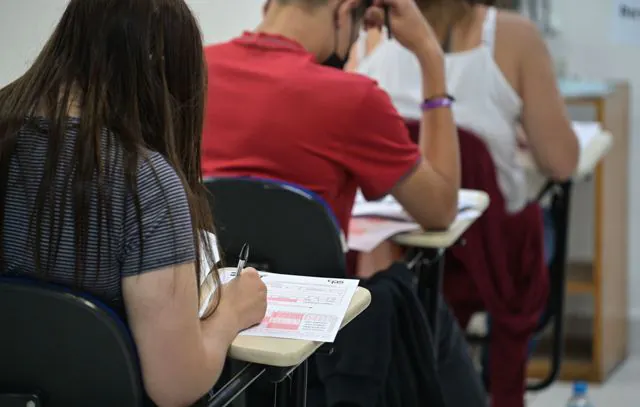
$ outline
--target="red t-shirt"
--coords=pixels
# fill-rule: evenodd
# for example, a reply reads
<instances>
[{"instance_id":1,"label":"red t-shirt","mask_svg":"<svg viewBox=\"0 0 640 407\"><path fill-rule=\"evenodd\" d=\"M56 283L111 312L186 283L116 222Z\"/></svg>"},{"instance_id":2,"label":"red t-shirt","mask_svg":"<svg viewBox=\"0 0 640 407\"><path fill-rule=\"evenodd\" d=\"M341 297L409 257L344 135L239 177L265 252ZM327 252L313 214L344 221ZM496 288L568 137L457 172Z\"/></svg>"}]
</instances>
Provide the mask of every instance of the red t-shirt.
<instances>
[{"instance_id":1,"label":"red t-shirt","mask_svg":"<svg viewBox=\"0 0 640 407\"><path fill-rule=\"evenodd\" d=\"M393 106L387 94L368 78L317 64L313 56L297 43L283 37L263 34L246 33L235 40L206 48L209 80L202 153L203 176L252 176L280 180L296 184L321 196L332 209L346 234L357 187L361 188L366 199L373 200L383 197L404 177L414 169L421 156L417 146L410 139L403 121Z\"/></svg>"}]
</instances>

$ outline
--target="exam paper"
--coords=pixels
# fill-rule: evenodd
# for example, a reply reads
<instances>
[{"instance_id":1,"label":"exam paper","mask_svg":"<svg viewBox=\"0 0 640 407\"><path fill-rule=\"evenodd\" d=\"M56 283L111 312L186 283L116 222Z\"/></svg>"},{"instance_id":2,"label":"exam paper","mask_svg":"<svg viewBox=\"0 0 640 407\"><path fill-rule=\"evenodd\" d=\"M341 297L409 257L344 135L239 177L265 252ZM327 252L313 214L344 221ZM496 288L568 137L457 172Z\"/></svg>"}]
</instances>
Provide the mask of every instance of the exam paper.
<instances>
[{"instance_id":1,"label":"exam paper","mask_svg":"<svg viewBox=\"0 0 640 407\"><path fill-rule=\"evenodd\" d=\"M360 191L358 191L356 197L355 203L352 210L352 217L375 217L405 221L414 222L412 218L396 200L392 195L388 195L384 198L378 201L367 202ZM471 210L474 206L474 201L468 194L460 193L458 200L458 210L466 216L470 216L468 212L475 212Z\"/></svg>"},{"instance_id":2,"label":"exam paper","mask_svg":"<svg viewBox=\"0 0 640 407\"><path fill-rule=\"evenodd\" d=\"M390 219L386 219L379 217L353 217L350 221L348 244L350 250L366 253L372 252L376 247L397 234L421 230L420 225L412 221L405 221ZM473 220L479 218L483 212L476 209L471 209L467 206L459 210L459 212L453 223L465 220Z\"/></svg>"},{"instance_id":3,"label":"exam paper","mask_svg":"<svg viewBox=\"0 0 640 407\"><path fill-rule=\"evenodd\" d=\"M421 228L417 223L412 222L384 219L377 217L355 217L350 220L348 245L350 250L366 253L373 251L378 246L385 241L397 234L405 232L420 230Z\"/></svg>"},{"instance_id":4,"label":"exam paper","mask_svg":"<svg viewBox=\"0 0 640 407\"><path fill-rule=\"evenodd\" d=\"M332 279L313 277L285 275L264 272L259 273L267 287L267 311L264 319L260 324L241 332L240 335L249 336L266 337L307 340L330 343L334 341L353 297L358 286L358 280L340 279ZM222 283L225 284L233 279L238 271L234 268L226 268L219 271Z\"/></svg>"},{"instance_id":5,"label":"exam paper","mask_svg":"<svg viewBox=\"0 0 640 407\"><path fill-rule=\"evenodd\" d=\"M577 137L579 145L579 151L584 152L595 137L601 134L603 130L599 122L578 122L574 121L572 124L572 127Z\"/></svg>"},{"instance_id":6,"label":"exam paper","mask_svg":"<svg viewBox=\"0 0 640 407\"><path fill-rule=\"evenodd\" d=\"M422 229L390 194L381 200L372 202L367 202L362 193L358 191L353 209L349 227L348 246L350 250L366 253L370 252L385 241L397 234L414 231ZM481 216L482 211L475 208L476 203L471 195L460 191L458 202L458 214L454 222L472 219L476 219Z\"/></svg>"}]
</instances>

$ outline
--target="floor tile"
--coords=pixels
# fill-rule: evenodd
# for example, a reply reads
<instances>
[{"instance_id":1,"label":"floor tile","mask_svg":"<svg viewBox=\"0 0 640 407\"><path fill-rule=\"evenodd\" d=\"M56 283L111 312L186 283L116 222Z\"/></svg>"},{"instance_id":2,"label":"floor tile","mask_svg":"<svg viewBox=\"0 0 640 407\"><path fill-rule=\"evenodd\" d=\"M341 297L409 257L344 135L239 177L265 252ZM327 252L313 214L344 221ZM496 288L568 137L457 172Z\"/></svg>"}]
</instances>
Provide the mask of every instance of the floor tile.
<instances>
[{"instance_id":1,"label":"floor tile","mask_svg":"<svg viewBox=\"0 0 640 407\"><path fill-rule=\"evenodd\" d=\"M591 401L595 407L626 407L638 405L638 400L640 400L640 386L638 380L640 376L640 358L633 358L618 369L604 386L594 385L590 385L588 394ZM530 402L528 398L528 407L564 407L570 398L572 391L572 383L558 383L547 390L536 394Z\"/></svg>"}]
</instances>

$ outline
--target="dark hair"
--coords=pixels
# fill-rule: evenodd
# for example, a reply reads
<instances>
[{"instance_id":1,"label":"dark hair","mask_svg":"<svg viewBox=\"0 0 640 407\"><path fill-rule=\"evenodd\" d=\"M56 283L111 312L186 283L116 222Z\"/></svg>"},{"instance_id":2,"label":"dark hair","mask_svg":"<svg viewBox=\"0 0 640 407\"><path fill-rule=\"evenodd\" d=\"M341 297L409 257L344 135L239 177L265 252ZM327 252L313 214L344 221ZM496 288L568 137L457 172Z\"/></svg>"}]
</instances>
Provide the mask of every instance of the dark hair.
<instances>
[{"instance_id":1,"label":"dark hair","mask_svg":"<svg viewBox=\"0 0 640 407\"><path fill-rule=\"evenodd\" d=\"M34 250L36 274L47 277L47 264L40 255L43 242L48 242L48 253L58 253L60 222L45 214L74 213L76 254L75 274L76 284L82 288L87 242L91 194L97 197L98 220L104 218L109 226L112 205L107 188L102 182L110 173L108 160L100 159L100 135L104 129L110 131L123 151L126 187L135 204L139 223L142 215L136 181L137 168L148 150L162 154L174 168L182 182L190 205L196 251L196 273L200 270L200 244L205 245L207 254L212 252L208 240L203 238L202 230L213 230L211 215L201 180L200 149L206 86L206 75L201 34L196 20L183 0L71 0L55 30L33 64L22 77L0 90L0 214L4 213L7 196L9 165L17 143L18 133L41 110L48 118L48 148L44 174L38 190L32 227L36 228ZM80 118L72 163L60 163L61 148L69 125L69 105L78 102ZM72 194L71 202L54 202L53 179L68 177L66 187ZM0 215L0 267L4 266L3 238L4 234L4 217Z\"/></svg>"},{"instance_id":2,"label":"dark hair","mask_svg":"<svg viewBox=\"0 0 640 407\"><path fill-rule=\"evenodd\" d=\"M436 32L441 35L449 29L449 28L468 15L473 6L480 4L490 6L495 4L496 0L415 0L422 12L429 21Z\"/></svg>"}]
</instances>

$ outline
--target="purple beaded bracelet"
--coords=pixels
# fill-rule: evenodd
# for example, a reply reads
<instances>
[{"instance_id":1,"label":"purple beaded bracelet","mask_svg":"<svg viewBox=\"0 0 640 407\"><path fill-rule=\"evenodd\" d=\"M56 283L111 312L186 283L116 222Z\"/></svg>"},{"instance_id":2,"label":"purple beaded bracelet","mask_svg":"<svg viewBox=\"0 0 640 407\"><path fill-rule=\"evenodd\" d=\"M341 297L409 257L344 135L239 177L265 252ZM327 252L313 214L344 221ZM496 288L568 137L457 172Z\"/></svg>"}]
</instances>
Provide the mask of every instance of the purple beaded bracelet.
<instances>
[{"instance_id":1,"label":"purple beaded bracelet","mask_svg":"<svg viewBox=\"0 0 640 407\"><path fill-rule=\"evenodd\" d=\"M444 96L440 96L427 99L421 104L422 111L426 111L441 108L446 108L451 107L455 99L449 95Z\"/></svg>"}]
</instances>

